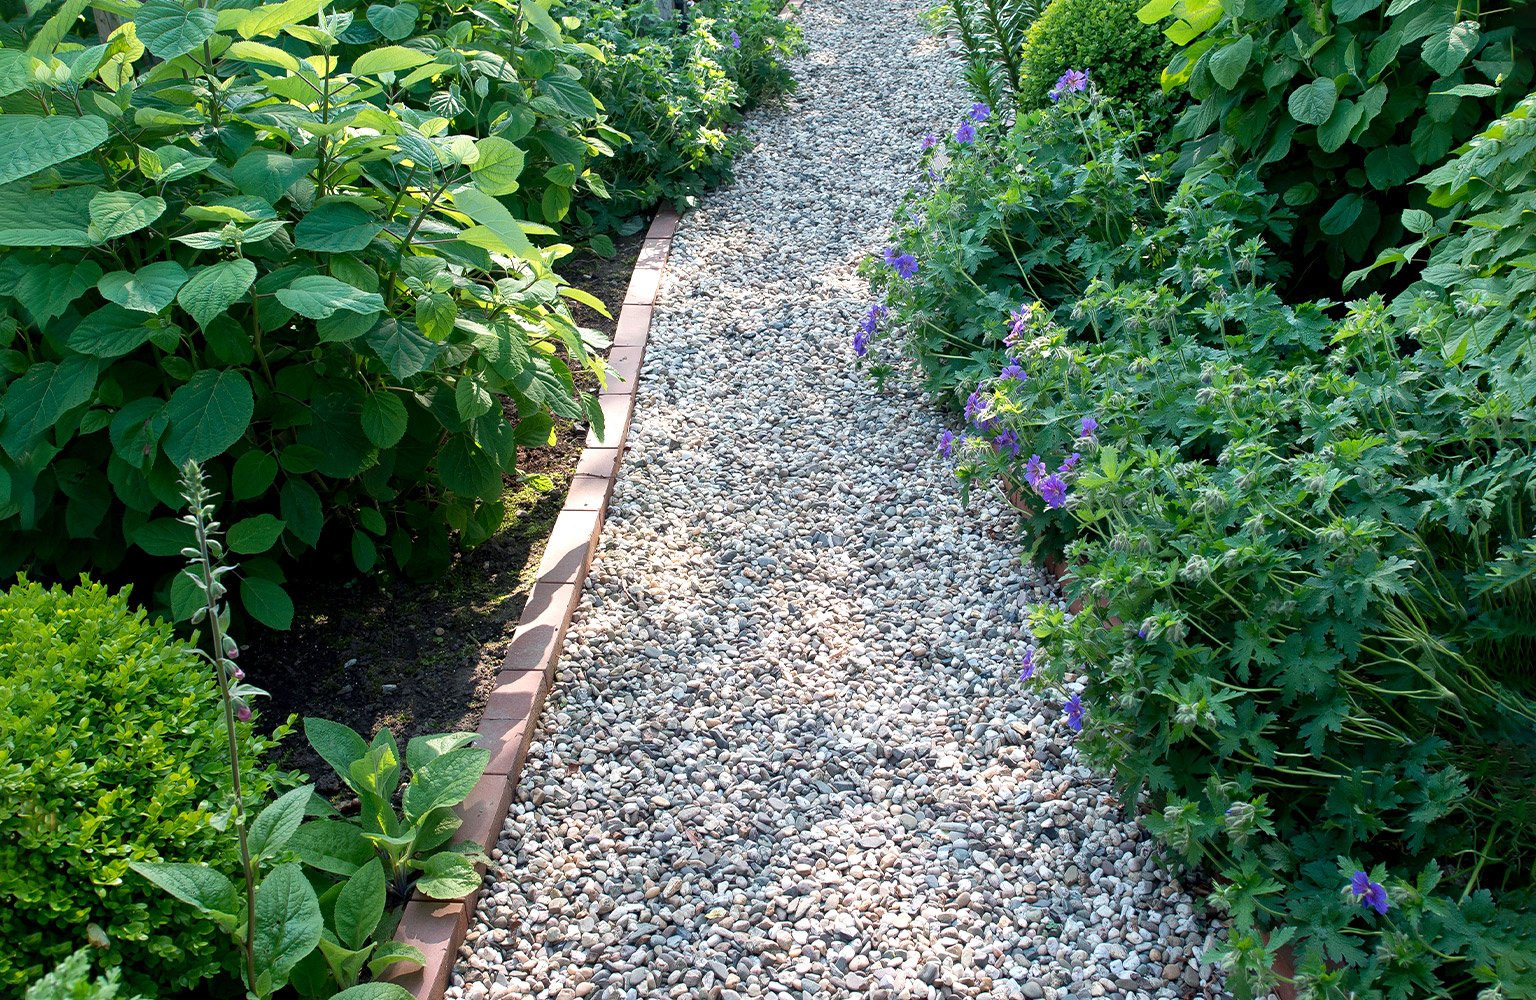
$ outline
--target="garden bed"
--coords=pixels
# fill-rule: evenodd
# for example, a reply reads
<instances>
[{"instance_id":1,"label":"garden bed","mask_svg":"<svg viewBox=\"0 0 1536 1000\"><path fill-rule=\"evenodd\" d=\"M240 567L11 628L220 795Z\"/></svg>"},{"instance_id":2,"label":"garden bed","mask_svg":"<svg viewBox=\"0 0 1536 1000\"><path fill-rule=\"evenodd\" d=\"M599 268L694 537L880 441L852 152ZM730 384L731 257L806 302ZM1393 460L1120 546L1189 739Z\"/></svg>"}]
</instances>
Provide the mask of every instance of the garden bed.
<instances>
[{"instance_id":1,"label":"garden bed","mask_svg":"<svg viewBox=\"0 0 1536 1000\"><path fill-rule=\"evenodd\" d=\"M505 527L485 544L459 556L443 578L419 583L402 577L352 579L316 576L295 582L294 595L299 612L291 632L270 632L251 645L245 663L248 674L273 695L262 713L272 727L291 716L323 716L370 735L387 725L402 745L420 733L473 731L479 723L512 634L528 600L547 540L567 496L586 435L568 424L559 429L555 447L519 449L518 467L525 479L508 485ZM572 259L565 269L572 281L608 306L611 318L574 303L577 321L612 337L626 288L644 240L639 234L616 241L617 253L605 259L584 253ZM321 793L331 795L341 789L335 775L306 741L293 737L279 750L282 765L313 777Z\"/></svg>"}]
</instances>

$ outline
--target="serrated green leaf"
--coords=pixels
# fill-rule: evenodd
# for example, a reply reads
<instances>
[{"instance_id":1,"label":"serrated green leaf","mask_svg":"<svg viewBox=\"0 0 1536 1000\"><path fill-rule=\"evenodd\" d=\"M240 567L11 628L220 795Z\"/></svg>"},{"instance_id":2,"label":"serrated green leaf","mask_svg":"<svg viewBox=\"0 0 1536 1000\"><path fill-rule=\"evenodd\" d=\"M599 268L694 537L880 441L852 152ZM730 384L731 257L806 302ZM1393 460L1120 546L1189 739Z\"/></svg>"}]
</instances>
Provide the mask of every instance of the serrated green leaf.
<instances>
[{"instance_id":1,"label":"serrated green leaf","mask_svg":"<svg viewBox=\"0 0 1536 1000\"><path fill-rule=\"evenodd\" d=\"M249 847L253 856L259 859L275 857L287 844L304 820L307 806L314 793L314 785L305 785L290 790L268 805L257 815L251 825L249 835Z\"/></svg>"},{"instance_id":2,"label":"serrated green leaf","mask_svg":"<svg viewBox=\"0 0 1536 1000\"><path fill-rule=\"evenodd\" d=\"M13 277L13 286L7 291L30 313L37 326L45 327L54 319L62 315L72 303L96 284L102 273L99 265L90 260L79 261L59 260L46 262L30 258L18 274Z\"/></svg>"},{"instance_id":3,"label":"serrated green leaf","mask_svg":"<svg viewBox=\"0 0 1536 1000\"><path fill-rule=\"evenodd\" d=\"M251 499L264 493L274 482L278 468L276 460L267 452L260 450L251 450L240 456L234 466L231 476L231 499L240 500Z\"/></svg>"},{"instance_id":4,"label":"serrated green leaf","mask_svg":"<svg viewBox=\"0 0 1536 1000\"><path fill-rule=\"evenodd\" d=\"M476 144L480 155L471 166L471 173L475 186L491 196L504 196L515 192L519 186L518 181L525 163L524 151L511 142L499 136L481 138Z\"/></svg>"},{"instance_id":5,"label":"serrated green leaf","mask_svg":"<svg viewBox=\"0 0 1536 1000\"><path fill-rule=\"evenodd\" d=\"M364 339L397 380L405 381L427 369L441 351L441 346L424 338L409 323L386 316Z\"/></svg>"},{"instance_id":6,"label":"serrated green leaf","mask_svg":"<svg viewBox=\"0 0 1536 1000\"><path fill-rule=\"evenodd\" d=\"M481 883L481 878L472 861L464 856L453 852L444 852L431 856L422 866L423 875L416 884L417 890L429 898L446 900L460 898L477 889Z\"/></svg>"},{"instance_id":7,"label":"serrated green leaf","mask_svg":"<svg viewBox=\"0 0 1536 1000\"><path fill-rule=\"evenodd\" d=\"M133 532L132 539L134 544L150 555L166 557L179 555L182 549L195 544L195 536L191 527L176 518L164 517L148 521Z\"/></svg>"},{"instance_id":8,"label":"serrated green leaf","mask_svg":"<svg viewBox=\"0 0 1536 1000\"><path fill-rule=\"evenodd\" d=\"M366 13L367 22L385 38L391 41L397 41L409 37L413 31L419 15L419 9L415 3L402 3L394 6L375 4L368 7Z\"/></svg>"},{"instance_id":9,"label":"serrated green leaf","mask_svg":"<svg viewBox=\"0 0 1536 1000\"><path fill-rule=\"evenodd\" d=\"M113 303L101 307L82 319L70 333L67 339L70 349L81 354L110 359L123 356L130 353L149 341L154 331L148 325L145 313L132 311Z\"/></svg>"},{"instance_id":10,"label":"serrated green leaf","mask_svg":"<svg viewBox=\"0 0 1536 1000\"><path fill-rule=\"evenodd\" d=\"M258 275L254 263L242 258L220 262L195 272L177 294L177 301L203 330L231 306L245 296Z\"/></svg>"},{"instance_id":11,"label":"serrated green leaf","mask_svg":"<svg viewBox=\"0 0 1536 1000\"><path fill-rule=\"evenodd\" d=\"M1423 43L1422 54L1425 61L1443 77L1454 73L1476 49L1481 39L1479 22L1472 20L1463 20L1431 35Z\"/></svg>"},{"instance_id":12,"label":"serrated green leaf","mask_svg":"<svg viewBox=\"0 0 1536 1000\"><path fill-rule=\"evenodd\" d=\"M279 290L276 294L279 301L293 311L310 319L321 319L343 310L365 315L375 314L384 311L385 303L382 296L375 292L367 292L327 275L308 275L294 280L287 288Z\"/></svg>"},{"instance_id":13,"label":"serrated green leaf","mask_svg":"<svg viewBox=\"0 0 1536 1000\"><path fill-rule=\"evenodd\" d=\"M204 864L189 863L135 862L129 863L131 869L167 893L205 913L233 914L237 908L236 890L231 880L220 872Z\"/></svg>"},{"instance_id":14,"label":"serrated green leaf","mask_svg":"<svg viewBox=\"0 0 1536 1000\"><path fill-rule=\"evenodd\" d=\"M1288 110L1292 118L1301 123L1319 126L1327 122L1332 114L1338 98L1338 90L1332 79L1320 78L1294 89L1288 100Z\"/></svg>"},{"instance_id":15,"label":"serrated green leaf","mask_svg":"<svg viewBox=\"0 0 1536 1000\"><path fill-rule=\"evenodd\" d=\"M361 831L353 822L338 820L314 820L301 826L288 843L288 847L309 867L336 875L349 876L375 856L374 848L363 836Z\"/></svg>"},{"instance_id":16,"label":"serrated green leaf","mask_svg":"<svg viewBox=\"0 0 1536 1000\"><path fill-rule=\"evenodd\" d=\"M264 876L255 893L256 923L251 935L258 976L268 975L274 990L284 985L290 972L297 963L315 949L321 938L324 925L318 898L298 863L285 863L275 867Z\"/></svg>"},{"instance_id":17,"label":"serrated green leaf","mask_svg":"<svg viewBox=\"0 0 1536 1000\"><path fill-rule=\"evenodd\" d=\"M105 120L96 117L40 116L20 114L0 115L0 185L4 185L89 153L108 139L108 129Z\"/></svg>"},{"instance_id":18,"label":"serrated green leaf","mask_svg":"<svg viewBox=\"0 0 1536 1000\"><path fill-rule=\"evenodd\" d=\"M293 602L282 585L270 580L254 577L249 577L241 581L239 590L242 607L256 620L267 627L284 632L291 628L294 611Z\"/></svg>"},{"instance_id":19,"label":"serrated green leaf","mask_svg":"<svg viewBox=\"0 0 1536 1000\"><path fill-rule=\"evenodd\" d=\"M205 370L197 373L171 396L165 410L170 423L165 443L166 454L178 468L190 461L204 462L223 453L242 437L249 426L254 410L254 399L249 381L238 371Z\"/></svg>"},{"instance_id":20,"label":"serrated green leaf","mask_svg":"<svg viewBox=\"0 0 1536 1000\"><path fill-rule=\"evenodd\" d=\"M1364 200L1359 194L1351 193L1343 196L1319 219L1319 227L1322 232L1329 235L1338 235L1347 231L1360 216L1365 204Z\"/></svg>"},{"instance_id":21,"label":"serrated green leaf","mask_svg":"<svg viewBox=\"0 0 1536 1000\"><path fill-rule=\"evenodd\" d=\"M233 552L241 554L257 554L268 551L277 541L286 527L286 523L267 512L240 520L229 528L226 538L229 549ZM265 454L259 452L252 454Z\"/></svg>"},{"instance_id":22,"label":"serrated green leaf","mask_svg":"<svg viewBox=\"0 0 1536 1000\"><path fill-rule=\"evenodd\" d=\"M298 248L330 253L343 253L365 249L383 229L382 225L355 204L333 202L318 206L301 220L294 228L294 243Z\"/></svg>"},{"instance_id":23,"label":"serrated green leaf","mask_svg":"<svg viewBox=\"0 0 1536 1000\"><path fill-rule=\"evenodd\" d=\"M438 471L444 487L460 496L493 499L500 495L502 484L502 473L499 463L483 449L463 435L451 437L438 456Z\"/></svg>"},{"instance_id":24,"label":"serrated green leaf","mask_svg":"<svg viewBox=\"0 0 1536 1000\"><path fill-rule=\"evenodd\" d=\"M420 50L397 45L391 45L372 49L357 57L352 66L352 73L356 76L371 76L383 73L394 73L426 64L432 61L431 55Z\"/></svg>"},{"instance_id":25,"label":"serrated green leaf","mask_svg":"<svg viewBox=\"0 0 1536 1000\"><path fill-rule=\"evenodd\" d=\"M402 439L408 426L407 412L404 403L392 393L381 391L370 394L362 403L361 420L364 432L371 442L381 448L392 448Z\"/></svg>"},{"instance_id":26,"label":"serrated green leaf","mask_svg":"<svg viewBox=\"0 0 1536 1000\"><path fill-rule=\"evenodd\" d=\"M217 13L212 7L204 7L189 0L145 0L132 15L137 39L157 58L167 61L190 52L212 38L217 28Z\"/></svg>"},{"instance_id":27,"label":"serrated green leaf","mask_svg":"<svg viewBox=\"0 0 1536 1000\"><path fill-rule=\"evenodd\" d=\"M89 401L95 388L98 366L94 358L68 357L59 363L41 362L31 364L25 372L7 387L0 408L4 413L4 420L0 427L0 446L14 458L19 459L56 424L64 414Z\"/></svg>"},{"instance_id":28,"label":"serrated green leaf","mask_svg":"<svg viewBox=\"0 0 1536 1000\"><path fill-rule=\"evenodd\" d=\"M133 272L123 271L112 272L101 277L97 286L103 297L129 310L153 314L158 313L174 302L177 293L187 281L187 272L176 261L159 261L145 266Z\"/></svg>"}]
</instances>

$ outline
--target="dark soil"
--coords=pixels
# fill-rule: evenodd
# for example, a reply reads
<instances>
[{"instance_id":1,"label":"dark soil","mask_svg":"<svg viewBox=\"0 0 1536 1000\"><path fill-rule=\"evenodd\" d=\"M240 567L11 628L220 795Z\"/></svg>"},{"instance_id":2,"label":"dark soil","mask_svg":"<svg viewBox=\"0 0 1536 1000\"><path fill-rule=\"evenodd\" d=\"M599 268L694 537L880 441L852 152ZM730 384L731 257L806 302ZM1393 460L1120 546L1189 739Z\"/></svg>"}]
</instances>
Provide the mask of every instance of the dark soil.
<instances>
[{"instance_id":1,"label":"dark soil","mask_svg":"<svg viewBox=\"0 0 1536 1000\"><path fill-rule=\"evenodd\" d=\"M270 633L244 651L241 663L252 682L272 693L261 715L274 726L292 715L322 717L347 724L369 738L388 725L401 745L417 734L475 730L531 587L555 518L562 506L584 442L584 428L564 426L554 447L519 451L519 481L509 481L505 498L508 514L502 530L483 545L458 555L445 577L426 583L379 575L341 585L326 580L290 582L298 613L289 633ZM578 323L611 334L644 235L616 239L617 253L607 260L579 253L559 269L570 283L595 295L609 307L613 320L573 303ZM340 787L333 772L307 745L300 730L284 742L281 764L312 777L322 794L335 794Z\"/></svg>"}]
</instances>

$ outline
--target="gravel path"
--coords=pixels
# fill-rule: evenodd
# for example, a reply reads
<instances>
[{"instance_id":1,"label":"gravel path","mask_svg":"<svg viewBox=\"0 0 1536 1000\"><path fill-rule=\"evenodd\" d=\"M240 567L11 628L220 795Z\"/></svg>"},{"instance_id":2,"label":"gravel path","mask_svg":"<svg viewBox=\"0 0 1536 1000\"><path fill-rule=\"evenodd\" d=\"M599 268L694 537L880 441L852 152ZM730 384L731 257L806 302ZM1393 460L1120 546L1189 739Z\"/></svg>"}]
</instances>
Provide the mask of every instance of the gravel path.
<instances>
[{"instance_id":1,"label":"gravel path","mask_svg":"<svg viewBox=\"0 0 1536 1000\"><path fill-rule=\"evenodd\" d=\"M747 123L756 149L739 162L738 181L686 218L673 250L645 368L630 450L557 681L456 974L450 997L1225 997L1201 955L1215 940L1187 894L1156 866L1151 845L1121 818L1105 782L1078 764L1054 696L1017 680L1023 604L1053 597L1040 572L1019 562L1012 518L988 496L964 512L934 445L943 424L915 393L877 391L852 369L847 344L869 296L855 264L880 247L900 193L914 177L918 138L970 108L949 56L925 33L912 0L812 0L803 13L811 53L798 64L799 96Z\"/></svg>"}]
</instances>

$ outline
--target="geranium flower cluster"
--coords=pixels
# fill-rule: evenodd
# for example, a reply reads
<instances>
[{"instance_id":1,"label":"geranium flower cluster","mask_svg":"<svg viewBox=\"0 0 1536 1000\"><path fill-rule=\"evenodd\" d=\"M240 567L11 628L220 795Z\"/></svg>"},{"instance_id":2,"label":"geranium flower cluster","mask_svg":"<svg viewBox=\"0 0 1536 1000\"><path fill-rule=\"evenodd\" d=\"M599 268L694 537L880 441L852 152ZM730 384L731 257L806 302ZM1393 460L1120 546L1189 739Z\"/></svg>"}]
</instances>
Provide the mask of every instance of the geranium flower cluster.
<instances>
[{"instance_id":1,"label":"geranium flower cluster","mask_svg":"<svg viewBox=\"0 0 1536 1000\"><path fill-rule=\"evenodd\" d=\"M852 347L855 354L861 358L868 353L868 345L878 331L879 322L887 316L889 311L886 306L879 304L872 304L866 312L852 341Z\"/></svg>"},{"instance_id":2,"label":"geranium flower cluster","mask_svg":"<svg viewBox=\"0 0 1536 1000\"><path fill-rule=\"evenodd\" d=\"M1088 71L1082 70L1069 69L1060 76L1048 95L1053 102L1059 102L1062 98L1074 93L1079 93L1087 90L1089 83Z\"/></svg>"},{"instance_id":3,"label":"geranium flower cluster","mask_svg":"<svg viewBox=\"0 0 1536 1000\"><path fill-rule=\"evenodd\" d=\"M916 275L919 267L917 259L910 253L888 246L883 252L883 258L886 264L892 268L901 279L910 280Z\"/></svg>"}]
</instances>

